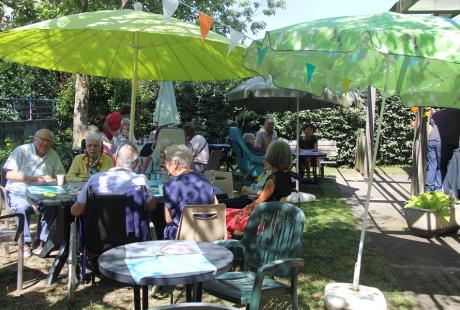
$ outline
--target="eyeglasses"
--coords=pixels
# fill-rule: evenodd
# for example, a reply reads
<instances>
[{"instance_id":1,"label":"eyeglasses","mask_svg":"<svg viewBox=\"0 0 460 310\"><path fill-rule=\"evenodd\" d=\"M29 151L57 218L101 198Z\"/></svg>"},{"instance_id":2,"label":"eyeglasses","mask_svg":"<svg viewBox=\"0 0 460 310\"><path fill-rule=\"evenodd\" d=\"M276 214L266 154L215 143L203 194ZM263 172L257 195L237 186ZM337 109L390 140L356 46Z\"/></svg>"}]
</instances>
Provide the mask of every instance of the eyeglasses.
<instances>
[{"instance_id":1,"label":"eyeglasses","mask_svg":"<svg viewBox=\"0 0 460 310\"><path fill-rule=\"evenodd\" d=\"M34 137L42 141L43 142L50 143L50 145L53 141L49 139L43 138L39 136L36 136Z\"/></svg>"},{"instance_id":2,"label":"eyeglasses","mask_svg":"<svg viewBox=\"0 0 460 310\"><path fill-rule=\"evenodd\" d=\"M101 145L98 144L86 144L86 148L97 148Z\"/></svg>"}]
</instances>

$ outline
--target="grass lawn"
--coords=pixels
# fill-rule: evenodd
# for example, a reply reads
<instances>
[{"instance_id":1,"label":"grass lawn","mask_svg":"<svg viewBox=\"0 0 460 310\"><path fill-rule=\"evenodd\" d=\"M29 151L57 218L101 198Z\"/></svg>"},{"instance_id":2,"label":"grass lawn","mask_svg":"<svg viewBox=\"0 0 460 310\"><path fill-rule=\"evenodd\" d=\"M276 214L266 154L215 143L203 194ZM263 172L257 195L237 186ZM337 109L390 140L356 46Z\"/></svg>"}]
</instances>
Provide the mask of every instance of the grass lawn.
<instances>
[{"instance_id":1,"label":"grass lawn","mask_svg":"<svg viewBox=\"0 0 460 310\"><path fill-rule=\"evenodd\" d=\"M325 182L322 194L319 190L315 193L319 199L314 202L300 205L306 216L304 235L304 247L303 256L305 263L304 271L299 282L300 289L299 293L300 303L307 309L323 309L323 289L329 282L352 282L355 262L358 248L360 228L352 214L351 208L347 206L335 182L330 179ZM379 288L384 294L391 309L412 309L411 297L400 290L398 282L393 275L392 271L373 247L371 243L366 243L363 258L360 284Z\"/></svg>"},{"instance_id":2,"label":"grass lawn","mask_svg":"<svg viewBox=\"0 0 460 310\"><path fill-rule=\"evenodd\" d=\"M327 179L324 185L322 193L317 190L309 190L319 198L316 202L300 205L306 216L303 257L305 261L305 266L299 280L299 299L300 309L323 309L323 291L326 284L332 282L351 282L359 238L359 228L350 208L341 196L339 189L333 179ZM132 309L133 296L130 288L106 279L97 282L95 286L88 284L80 285L76 293L76 302L72 305L68 304L66 298L67 289L65 267L57 284L46 288L43 283L52 260L33 257L25 261L25 289L19 297L14 291L16 274L15 268L16 246L10 246L10 257L0 256L0 309L9 309ZM391 309L412 309L411 297L400 290L398 283L387 265L369 243L365 245L361 284L376 287L383 291ZM288 299L266 301L264 309L289 309ZM168 299L158 301L150 297L149 307L168 303ZM184 300L184 294L176 289L175 299L180 301ZM210 302L222 302L205 293L204 300Z\"/></svg>"}]
</instances>

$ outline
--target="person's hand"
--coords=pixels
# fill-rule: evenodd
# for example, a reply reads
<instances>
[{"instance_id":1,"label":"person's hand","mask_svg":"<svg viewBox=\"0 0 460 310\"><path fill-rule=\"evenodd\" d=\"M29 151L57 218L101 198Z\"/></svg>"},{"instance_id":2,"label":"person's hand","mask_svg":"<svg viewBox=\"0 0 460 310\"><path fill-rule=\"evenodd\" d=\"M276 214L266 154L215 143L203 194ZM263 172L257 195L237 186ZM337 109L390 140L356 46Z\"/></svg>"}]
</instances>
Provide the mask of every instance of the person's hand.
<instances>
[{"instance_id":1,"label":"person's hand","mask_svg":"<svg viewBox=\"0 0 460 310\"><path fill-rule=\"evenodd\" d=\"M45 175L43 176L37 176L36 178L36 182L43 183L53 182L55 181L52 177Z\"/></svg>"}]
</instances>

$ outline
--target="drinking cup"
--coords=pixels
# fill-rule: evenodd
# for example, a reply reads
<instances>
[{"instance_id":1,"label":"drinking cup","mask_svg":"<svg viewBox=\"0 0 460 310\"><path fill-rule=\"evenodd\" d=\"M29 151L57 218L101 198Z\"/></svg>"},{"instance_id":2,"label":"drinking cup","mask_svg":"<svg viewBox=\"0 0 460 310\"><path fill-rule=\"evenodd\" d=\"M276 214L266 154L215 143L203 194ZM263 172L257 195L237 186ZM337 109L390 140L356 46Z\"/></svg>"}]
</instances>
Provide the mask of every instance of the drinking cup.
<instances>
[{"instance_id":1,"label":"drinking cup","mask_svg":"<svg viewBox=\"0 0 460 310\"><path fill-rule=\"evenodd\" d=\"M60 174L56 175L56 181L58 186L62 186L64 183L65 175L63 174Z\"/></svg>"}]
</instances>

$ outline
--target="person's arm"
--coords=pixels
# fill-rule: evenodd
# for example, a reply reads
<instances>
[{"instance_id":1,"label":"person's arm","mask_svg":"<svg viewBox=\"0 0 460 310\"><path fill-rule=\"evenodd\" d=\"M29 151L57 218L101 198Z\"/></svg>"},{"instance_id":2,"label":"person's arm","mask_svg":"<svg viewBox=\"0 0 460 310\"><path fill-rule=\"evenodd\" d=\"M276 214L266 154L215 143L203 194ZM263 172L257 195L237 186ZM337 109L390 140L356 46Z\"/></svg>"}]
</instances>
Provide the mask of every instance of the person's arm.
<instances>
[{"instance_id":1,"label":"person's arm","mask_svg":"<svg viewBox=\"0 0 460 310\"><path fill-rule=\"evenodd\" d=\"M6 173L6 179L15 182L23 182L27 183L36 182L42 183L45 182L51 182L55 179L49 176L30 176L23 173L24 172L8 170Z\"/></svg>"},{"instance_id":2,"label":"person's arm","mask_svg":"<svg viewBox=\"0 0 460 310\"><path fill-rule=\"evenodd\" d=\"M219 204L219 202L215 194L214 196L214 204Z\"/></svg>"},{"instance_id":3,"label":"person's arm","mask_svg":"<svg viewBox=\"0 0 460 310\"><path fill-rule=\"evenodd\" d=\"M80 161L78 156L74 158L67 174L66 175L66 181L74 182L85 181L89 178L82 178L77 175L79 175L79 171Z\"/></svg>"},{"instance_id":4,"label":"person's arm","mask_svg":"<svg viewBox=\"0 0 460 310\"><path fill-rule=\"evenodd\" d=\"M80 203L78 201L74 203L71 208L71 214L74 216L79 216L83 214L85 210L86 206L86 204Z\"/></svg>"}]
</instances>

